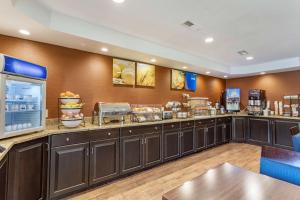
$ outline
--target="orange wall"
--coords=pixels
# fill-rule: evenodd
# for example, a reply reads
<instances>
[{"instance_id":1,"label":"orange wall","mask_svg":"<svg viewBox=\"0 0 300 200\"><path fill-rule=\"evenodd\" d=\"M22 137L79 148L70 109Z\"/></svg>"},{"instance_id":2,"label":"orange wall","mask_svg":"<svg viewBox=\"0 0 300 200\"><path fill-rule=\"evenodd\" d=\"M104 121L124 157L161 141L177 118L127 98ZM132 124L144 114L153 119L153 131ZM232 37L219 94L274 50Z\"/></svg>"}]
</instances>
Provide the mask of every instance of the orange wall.
<instances>
[{"instance_id":1,"label":"orange wall","mask_svg":"<svg viewBox=\"0 0 300 200\"><path fill-rule=\"evenodd\" d=\"M137 88L112 85L112 57L103 55L76 50L58 46L21 39L0 35L0 52L9 55L35 63L46 66L49 74L47 81L47 108L49 111L49 118L57 117L57 99L60 92L68 90L80 94L85 104L83 111L86 116L90 116L96 102L100 101L111 102L127 102L135 104L164 104L170 100L181 100L181 94L187 91L175 91L170 89L170 69L163 67L156 67L156 84L155 88ZM208 97L213 101L219 100L221 92L225 87L225 80L208 76L200 75L197 78L197 92L187 92L192 96L203 96Z\"/></svg>"},{"instance_id":2,"label":"orange wall","mask_svg":"<svg viewBox=\"0 0 300 200\"><path fill-rule=\"evenodd\" d=\"M267 100L273 101L271 103L272 105L274 100L281 100L284 95L300 94L300 71L293 71L289 72L285 72L281 73L269 74L259 76L247 77L243 78L231 79L226 81L226 87L234 87L241 88L241 100L243 107L247 106L248 94L248 89L261 89L266 90L266 94Z\"/></svg>"}]
</instances>

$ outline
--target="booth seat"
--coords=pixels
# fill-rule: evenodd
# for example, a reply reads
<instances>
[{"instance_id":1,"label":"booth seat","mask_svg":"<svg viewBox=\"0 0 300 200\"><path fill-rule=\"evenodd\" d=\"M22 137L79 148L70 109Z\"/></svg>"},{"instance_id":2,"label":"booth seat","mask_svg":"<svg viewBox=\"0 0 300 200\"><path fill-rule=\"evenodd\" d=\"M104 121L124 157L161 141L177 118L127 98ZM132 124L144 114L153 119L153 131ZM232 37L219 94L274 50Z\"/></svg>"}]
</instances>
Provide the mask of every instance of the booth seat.
<instances>
[{"instance_id":1,"label":"booth seat","mask_svg":"<svg viewBox=\"0 0 300 200\"><path fill-rule=\"evenodd\" d=\"M260 173L271 177L291 183L300 186L300 153L298 152L282 149L267 146L263 146L262 149L261 157L260 162Z\"/></svg>"}]
</instances>

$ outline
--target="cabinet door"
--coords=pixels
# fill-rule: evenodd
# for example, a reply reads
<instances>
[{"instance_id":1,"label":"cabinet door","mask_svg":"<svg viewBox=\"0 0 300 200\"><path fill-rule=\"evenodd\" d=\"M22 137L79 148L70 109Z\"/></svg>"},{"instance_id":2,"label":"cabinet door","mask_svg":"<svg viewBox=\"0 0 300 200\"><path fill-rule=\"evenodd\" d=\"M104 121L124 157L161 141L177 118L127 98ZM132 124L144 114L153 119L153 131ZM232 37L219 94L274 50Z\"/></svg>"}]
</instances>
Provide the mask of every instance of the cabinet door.
<instances>
[{"instance_id":1,"label":"cabinet door","mask_svg":"<svg viewBox=\"0 0 300 200\"><path fill-rule=\"evenodd\" d=\"M6 200L7 190L7 182L8 166L8 161L6 156L0 163L0 200Z\"/></svg>"},{"instance_id":2,"label":"cabinet door","mask_svg":"<svg viewBox=\"0 0 300 200\"><path fill-rule=\"evenodd\" d=\"M51 151L50 186L50 194L51 198L56 197L70 193L87 187L88 185L88 176L89 154L89 143L83 143L81 144L75 144L61 147L53 148Z\"/></svg>"},{"instance_id":3,"label":"cabinet door","mask_svg":"<svg viewBox=\"0 0 300 200\"><path fill-rule=\"evenodd\" d=\"M255 119L251 118L253 119L249 119L249 136L248 140L249 142L253 142L259 144L265 145L267 144L271 144L270 124L270 121L267 119Z\"/></svg>"},{"instance_id":4,"label":"cabinet door","mask_svg":"<svg viewBox=\"0 0 300 200\"><path fill-rule=\"evenodd\" d=\"M273 123L273 140L274 146L281 147L289 149L293 149L292 138L290 134L290 128L295 126L299 126L299 123L294 121L287 121L279 120L275 120Z\"/></svg>"},{"instance_id":5,"label":"cabinet door","mask_svg":"<svg viewBox=\"0 0 300 200\"><path fill-rule=\"evenodd\" d=\"M182 130L181 135L181 155L186 155L194 152L194 129L192 128L188 128L190 129L186 129Z\"/></svg>"},{"instance_id":6,"label":"cabinet door","mask_svg":"<svg viewBox=\"0 0 300 200\"><path fill-rule=\"evenodd\" d=\"M233 141L238 142L244 142L246 138L246 118L242 118L234 117L233 119L232 128L233 126L233 131L232 135L233 135L232 137Z\"/></svg>"},{"instance_id":7,"label":"cabinet door","mask_svg":"<svg viewBox=\"0 0 300 200\"><path fill-rule=\"evenodd\" d=\"M146 134L145 137L144 142L145 140L144 149L144 163L145 167L153 166L162 162L162 144L161 133L157 132L157 133L150 134Z\"/></svg>"},{"instance_id":8,"label":"cabinet door","mask_svg":"<svg viewBox=\"0 0 300 200\"><path fill-rule=\"evenodd\" d=\"M228 123L224 125L224 131L223 129L224 135L224 141L225 143L230 141L231 139L231 133L232 135L231 130L231 126L232 128L231 123Z\"/></svg>"},{"instance_id":9,"label":"cabinet door","mask_svg":"<svg viewBox=\"0 0 300 200\"><path fill-rule=\"evenodd\" d=\"M119 139L113 139L109 140L105 140L95 141L91 142L90 147L90 184L94 184L109 180L113 178L118 176L119 172Z\"/></svg>"},{"instance_id":10,"label":"cabinet door","mask_svg":"<svg viewBox=\"0 0 300 200\"><path fill-rule=\"evenodd\" d=\"M224 124L218 124L216 127L216 144L222 144L224 140L223 138L224 134Z\"/></svg>"},{"instance_id":11,"label":"cabinet door","mask_svg":"<svg viewBox=\"0 0 300 200\"><path fill-rule=\"evenodd\" d=\"M46 139L41 140L32 141L15 146L9 153L9 162L8 191L8 195L7 199L12 200L37 200L46 199L47 165L48 156L47 152Z\"/></svg>"},{"instance_id":12,"label":"cabinet door","mask_svg":"<svg viewBox=\"0 0 300 200\"><path fill-rule=\"evenodd\" d=\"M129 137L121 138L121 174L124 174L136 171L142 169L143 165L143 136L132 136L134 137Z\"/></svg>"},{"instance_id":13,"label":"cabinet door","mask_svg":"<svg viewBox=\"0 0 300 200\"><path fill-rule=\"evenodd\" d=\"M195 127L195 150L198 151L204 149L205 149L206 146L205 141L206 140L205 135L206 135L205 132L205 128L201 127L197 127L196 129Z\"/></svg>"},{"instance_id":14,"label":"cabinet door","mask_svg":"<svg viewBox=\"0 0 300 200\"><path fill-rule=\"evenodd\" d=\"M216 142L215 137L215 126L211 126L207 128L206 129L206 143L207 147L210 147L215 146Z\"/></svg>"},{"instance_id":15,"label":"cabinet door","mask_svg":"<svg viewBox=\"0 0 300 200\"><path fill-rule=\"evenodd\" d=\"M166 161L174 159L180 157L180 131L175 131L173 132L167 132L163 133L164 135L164 161Z\"/></svg>"}]
</instances>

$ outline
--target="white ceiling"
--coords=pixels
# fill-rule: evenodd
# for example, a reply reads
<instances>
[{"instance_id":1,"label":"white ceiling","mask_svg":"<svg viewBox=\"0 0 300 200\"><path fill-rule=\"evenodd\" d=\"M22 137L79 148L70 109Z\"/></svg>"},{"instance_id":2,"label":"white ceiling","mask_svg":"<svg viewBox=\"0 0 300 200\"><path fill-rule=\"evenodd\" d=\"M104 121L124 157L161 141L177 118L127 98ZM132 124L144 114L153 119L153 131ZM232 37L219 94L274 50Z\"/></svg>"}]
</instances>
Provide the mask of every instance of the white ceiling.
<instances>
[{"instance_id":1,"label":"white ceiling","mask_svg":"<svg viewBox=\"0 0 300 200\"><path fill-rule=\"evenodd\" d=\"M2 0L0 8L0 33L20 37L16 31L21 27L28 28L33 33L29 39L57 44L64 46L95 52L99 52L99 48L104 45L110 48L110 55L139 60L147 62L153 57L157 58L159 64L179 68L184 65L188 66L191 71L202 73L208 70L212 71L214 76L222 76L228 74L233 77L256 74L262 71L278 72L297 69L300 65L300 42L298 38L300 34L300 0L277 1L271 0L222 0L125 0L125 4L116 4L109 0L12 0ZM247 62L244 57L237 54L238 50L246 50L256 58ZM193 21L198 30L187 29L181 25L187 20ZM211 44L205 44L203 39L208 36L214 37L215 42Z\"/></svg>"}]
</instances>

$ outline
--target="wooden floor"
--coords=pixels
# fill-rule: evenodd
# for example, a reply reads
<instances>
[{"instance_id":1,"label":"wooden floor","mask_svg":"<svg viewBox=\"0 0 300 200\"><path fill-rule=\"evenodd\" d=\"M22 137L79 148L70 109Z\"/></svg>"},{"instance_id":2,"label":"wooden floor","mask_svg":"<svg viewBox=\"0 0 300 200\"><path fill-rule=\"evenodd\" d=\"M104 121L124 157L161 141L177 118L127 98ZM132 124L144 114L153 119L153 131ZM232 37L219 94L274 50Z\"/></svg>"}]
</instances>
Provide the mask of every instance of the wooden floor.
<instances>
[{"instance_id":1,"label":"wooden floor","mask_svg":"<svg viewBox=\"0 0 300 200\"><path fill-rule=\"evenodd\" d=\"M163 194L172 189L183 184L183 183L196 177L207 171L208 169L213 168L221 163L228 162L232 164L259 173L259 161L261 149L260 147L247 144L227 144L222 146L186 157L151 169L117 181L111 183L107 185L70 197L69 200L147 200L161 200Z\"/></svg>"}]
</instances>

